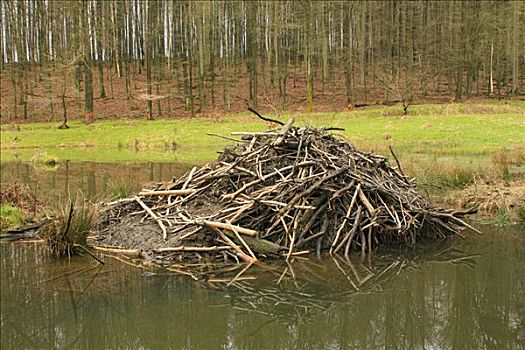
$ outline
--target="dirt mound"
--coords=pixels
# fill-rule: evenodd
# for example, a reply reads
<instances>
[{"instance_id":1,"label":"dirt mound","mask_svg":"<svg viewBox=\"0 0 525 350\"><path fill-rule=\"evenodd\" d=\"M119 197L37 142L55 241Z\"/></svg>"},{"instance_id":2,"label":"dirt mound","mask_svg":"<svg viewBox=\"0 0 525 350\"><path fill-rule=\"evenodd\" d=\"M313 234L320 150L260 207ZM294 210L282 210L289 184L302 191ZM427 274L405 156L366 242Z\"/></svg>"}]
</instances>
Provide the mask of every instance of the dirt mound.
<instances>
[{"instance_id":1,"label":"dirt mound","mask_svg":"<svg viewBox=\"0 0 525 350\"><path fill-rule=\"evenodd\" d=\"M418 192L415 180L405 176L399 168L391 166L385 157L359 151L344 139L328 134L329 129L294 127L292 119L276 131L235 133L233 137L241 137L237 145L224 150L217 160L198 169L194 168L182 177L144 190L134 197L106 204L104 228L97 243L122 248L142 249L148 256L161 260L189 260L206 258L212 261L243 261L252 262L265 257L287 257L311 253L348 254L352 251L369 251L378 245L400 242L412 245L422 236L439 238L455 234L469 226L460 218L470 211L453 211L437 208Z\"/></svg>"}]
</instances>

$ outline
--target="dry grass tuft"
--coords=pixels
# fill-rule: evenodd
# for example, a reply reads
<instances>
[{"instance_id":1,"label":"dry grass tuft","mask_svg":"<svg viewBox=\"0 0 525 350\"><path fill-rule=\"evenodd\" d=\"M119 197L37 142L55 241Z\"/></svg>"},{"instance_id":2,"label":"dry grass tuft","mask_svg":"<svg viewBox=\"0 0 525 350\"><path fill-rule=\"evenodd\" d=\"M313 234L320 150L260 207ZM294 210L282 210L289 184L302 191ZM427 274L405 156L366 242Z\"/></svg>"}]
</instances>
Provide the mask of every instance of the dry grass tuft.
<instances>
[{"instance_id":1,"label":"dry grass tuft","mask_svg":"<svg viewBox=\"0 0 525 350\"><path fill-rule=\"evenodd\" d=\"M525 147L517 147L507 150L501 150L496 152L492 155L492 159L493 163L498 164L504 164L508 165L517 166L525 165Z\"/></svg>"},{"instance_id":2,"label":"dry grass tuft","mask_svg":"<svg viewBox=\"0 0 525 350\"><path fill-rule=\"evenodd\" d=\"M48 246L50 253L56 257L62 257L75 255L77 253L76 248L80 246L86 246L88 234L98 221L99 213L99 209L98 205L93 204L78 195L74 203L68 200L60 203L52 212L53 220L41 228L40 234Z\"/></svg>"},{"instance_id":3,"label":"dry grass tuft","mask_svg":"<svg viewBox=\"0 0 525 350\"><path fill-rule=\"evenodd\" d=\"M476 207L480 215L497 219L498 217L507 219L504 221L525 221L525 180L521 179L512 181L496 180L488 180L476 179L472 185L451 195L451 200L461 208L467 208Z\"/></svg>"}]
</instances>

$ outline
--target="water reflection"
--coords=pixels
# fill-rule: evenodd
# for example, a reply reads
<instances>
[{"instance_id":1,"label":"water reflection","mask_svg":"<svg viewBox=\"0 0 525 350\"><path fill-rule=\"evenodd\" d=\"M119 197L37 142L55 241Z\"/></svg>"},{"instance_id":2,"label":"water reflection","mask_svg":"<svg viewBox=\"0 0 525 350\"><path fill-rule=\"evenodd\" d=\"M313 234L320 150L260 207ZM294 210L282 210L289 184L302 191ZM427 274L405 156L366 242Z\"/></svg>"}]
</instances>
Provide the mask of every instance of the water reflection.
<instances>
[{"instance_id":1,"label":"water reflection","mask_svg":"<svg viewBox=\"0 0 525 350\"><path fill-rule=\"evenodd\" d=\"M69 193L74 194L80 189L88 198L100 198L105 195L109 195L120 190L125 190L131 193L140 189L145 183L165 181L182 175L190 166L182 163L108 163L86 162L78 163L67 161L60 162L52 167L48 167L30 162L13 161L1 163L1 183L6 184L18 180L29 185L39 196L52 201L62 197L67 197Z\"/></svg>"},{"instance_id":2,"label":"water reflection","mask_svg":"<svg viewBox=\"0 0 525 350\"><path fill-rule=\"evenodd\" d=\"M417 251L402 261L413 262L405 269L392 268L389 277L365 288L366 282L354 289L358 277L365 278L368 269L372 272L381 271L389 264L388 258L377 263L351 261L356 272L344 261L303 261L291 265L296 278L283 278L278 285L280 275L272 272L246 271L259 277L256 281L240 281L225 289L220 282L210 284L198 283L188 278L160 273L155 275L119 262L107 260L106 266L95 266L92 260L80 258L69 261L57 261L44 257L39 246L28 244L0 245L1 303L0 325L2 349L21 348L58 348L233 349L375 349L379 348L404 349L438 348L443 349L521 349L525 340L525 265L525 237L523 228L516 227L503 232L492 232L485 228L486 236L472 238L429 256ZM477 257L462 260L466 255Z\"/></svg>"}]
</instances>

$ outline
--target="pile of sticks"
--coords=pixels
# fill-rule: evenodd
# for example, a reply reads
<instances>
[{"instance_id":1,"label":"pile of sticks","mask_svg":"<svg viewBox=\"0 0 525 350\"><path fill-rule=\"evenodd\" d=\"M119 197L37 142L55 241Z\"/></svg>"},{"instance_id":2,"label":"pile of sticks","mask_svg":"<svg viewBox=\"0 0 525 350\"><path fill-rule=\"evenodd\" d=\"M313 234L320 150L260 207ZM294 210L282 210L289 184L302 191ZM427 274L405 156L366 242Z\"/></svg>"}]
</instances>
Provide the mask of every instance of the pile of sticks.
<instances>
[{"instance_id":1,"label":"pile of sticks","mask_svg":"<svg viewBox=\"0 0 525 350\"><path fill-rule=\"evenodd\" d=\"M439 238L456 234L468 227L475 230L462 219L469 211L452 211L435 207L417 191L415 180L404 175L395 156L397 166L391 166L385 157L359 151L344 139L330 134L328 129L294 126L292 119L278 129L265 132L236 132L231 134L239 144L225 149L216 161L190 171L180 178L145 189L133 197L108 204L105 217L108 230L131 217L156 225L161 242L148 253L160 259L221 259L253 263L266 257L290 257L312 253L349 254L353 251L368 252L381 244L402 243L412 245L422 236ZM105 240L106 244L127 248L119 243Z\"/></svg>"}]
</instances>

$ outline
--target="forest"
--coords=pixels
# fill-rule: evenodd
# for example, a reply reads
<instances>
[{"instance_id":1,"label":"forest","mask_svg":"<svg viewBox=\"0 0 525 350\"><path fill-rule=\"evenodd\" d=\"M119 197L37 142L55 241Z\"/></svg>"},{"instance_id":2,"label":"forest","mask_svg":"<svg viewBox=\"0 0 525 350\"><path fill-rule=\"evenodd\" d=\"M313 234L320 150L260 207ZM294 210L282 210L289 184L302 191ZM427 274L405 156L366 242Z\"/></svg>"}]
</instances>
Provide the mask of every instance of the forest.
<instances>
[{"instance_id":1,"label":"forest","mask_svg":"<svg viewBox=\"0 0 525 350\"><path fill-rule=\"evenodd\" d=\"M249 105L264 112L296 111L338 111L362 105L401 103L406 106L419 102L459 101L476 97L506 97L519 95L523 92L525 63L525 3L517 1L222 1L75 0L68 1L30 0L11 0L0 3L1 33L1 121L38 121L82 118L91 123L97 118L126 117L154 118L205 115L218 116L245 110Z\"/></svg>"}]
</instances>

